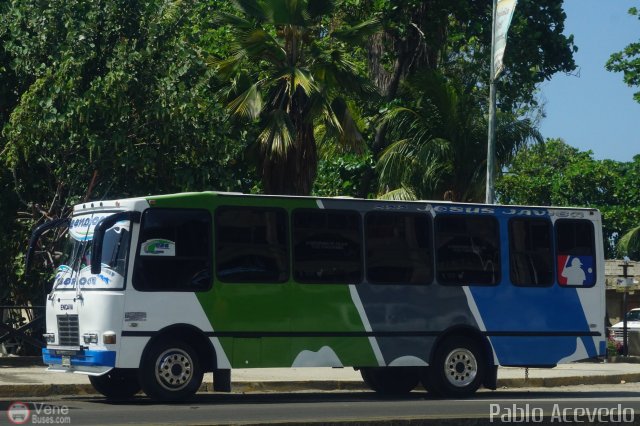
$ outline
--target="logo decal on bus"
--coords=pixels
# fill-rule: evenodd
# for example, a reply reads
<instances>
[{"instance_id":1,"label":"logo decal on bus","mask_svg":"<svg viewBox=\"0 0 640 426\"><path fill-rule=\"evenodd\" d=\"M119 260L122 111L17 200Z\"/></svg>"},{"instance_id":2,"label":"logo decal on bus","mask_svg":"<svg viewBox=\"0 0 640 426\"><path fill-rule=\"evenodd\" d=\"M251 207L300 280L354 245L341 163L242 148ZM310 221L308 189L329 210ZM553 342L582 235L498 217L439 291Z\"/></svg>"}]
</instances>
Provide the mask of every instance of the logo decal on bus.
<instances>
[{"instance_id":1,"label":"logo decal on bus","mask_svg":"<svg viewBox=\"0 0 640 426\"><path fill-rule=\"evenodd\" d=\"M558 258L558 281L560 285L586 286L590 286L595 283L594 264L594 260L592 256L581 256L559 255Z\"/></svg>"},{"instance_id":2,"label":"logo decal on bus","mask_svg":"<svg viewBox=\"0 0 640 426\"><path fill-rule=\"evenodd\" d=\"M175 247L175 242L169 240L163 239L152 239L143 243L142 246L141 255L152 256L176 256Z\"/></svg>"}]
</instances>

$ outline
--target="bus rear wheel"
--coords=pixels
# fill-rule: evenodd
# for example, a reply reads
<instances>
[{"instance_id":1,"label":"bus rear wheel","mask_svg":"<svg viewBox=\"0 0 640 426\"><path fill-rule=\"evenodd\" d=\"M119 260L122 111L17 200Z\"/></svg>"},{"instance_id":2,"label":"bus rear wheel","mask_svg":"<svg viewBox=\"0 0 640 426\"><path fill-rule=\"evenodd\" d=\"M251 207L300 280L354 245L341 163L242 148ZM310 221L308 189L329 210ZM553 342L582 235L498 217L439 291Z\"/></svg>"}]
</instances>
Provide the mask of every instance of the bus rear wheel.
<instances>
[{"instance_id":1,"label":"bus rear wheel","mask_svg":"<svg viewBox=\"0 0 640 426\"><path fill-rule=\"evenodd\" d=\"M378 393L386 395L405 395L409 393L416 387L419 382L419 375L416 368L409 367L371 367L367 368L361 368L361 374L364 381L370 389Z\"/></svg>"},{"instance_id":2,"label":"bus rear wheel","mask_svg":"<svg viewBox=\"0 0 640 426\"><path fill-rule=\"evenodd\" d=\"M139 373L140 383L145 393L154 400L163 401L180 401L191 397L199 388L202 382L203 372L197 353L190 345L178 340L165 341L157 340L148 350L142 361Z\"/></svg>"},{"instance_id":3,"label":"bus rear wheel","mask_svg":"<svg viewBox=\"0 0 640 426\"><path fill-rule=\"evenodd\" d=\"M89 380L95 390L109 399L128 399L132 397L142 389L138 380L137 371L134 369L123 369L115 368L105 374L100 376L89 376Z\"/></svg>"},{"instance_id":4,"label":"bus rear wheel","mask_svg":"<svg viewBox=\"0 0 640 426\"><path fill-rule=\"evenodd\" d=\"M486 361L481 346L474 340L464 336L454 336L446 339L436 348L431 365L423 371L422 383L427 391L438 396L460 398L469 396L476 392L483 381L486 370Z\"/></svg>"}]
</instances>

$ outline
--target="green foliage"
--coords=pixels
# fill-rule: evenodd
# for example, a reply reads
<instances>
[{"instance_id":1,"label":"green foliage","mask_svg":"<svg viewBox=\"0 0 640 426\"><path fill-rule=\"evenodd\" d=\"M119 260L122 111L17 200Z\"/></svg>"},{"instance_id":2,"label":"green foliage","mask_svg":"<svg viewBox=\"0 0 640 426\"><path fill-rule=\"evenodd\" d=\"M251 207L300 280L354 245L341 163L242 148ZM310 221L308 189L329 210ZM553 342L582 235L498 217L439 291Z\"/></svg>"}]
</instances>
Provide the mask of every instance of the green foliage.
<instances>
[{"instance_id":1,"label":"green foliage","mask_svg":"<svg viewBox=\"0 0 640 426\"><path fill-rule=\"evenodd\" d=\"M342 156L320 160L318 171L318 177L314 184L312 194L316 196L332 197L337 196L343 196L360 197L363 189L363 180L366 179L367 173L372 171L374 167L373 159L368 155L361 156L352 154L347 154Z\"/></svg>"},{"instance_id":2,"label":"green foliage","mask_svg":"<svg viewBox=\"0 0 640 426\"><path fill-rule=\"evenodd\" d=\"M603 227L608 257L615 257L619 255L616 251L615 244L620 236L640 223L640 199L638 189L640 182L640 156L636 156L633 163L621 163L609 160L598 161L593 159L590 151L582 152L557 139L549 139L543 144L532 145L518 154L505 175L497 181L496 188L500 202L506 204L540 205L592 207L600 209L603 215Z\"/></svg>"},{"instance_id":3,"label":"green foliage","mask_svg":"<svg viewBox=\"0 0 640 426\"><path fill-rule=\"evenodd\" d=\"M628 256L631 260L636 260L640 259L640 226L639 226L630 230L619 239L617 247L618 254L621 256Z\"/></svg>"},{"instance_id":4,"label":"green foliage","mask_svg":"<svg viewBox=\"0 0 640 426\"><path fill-rule=\"evenodd\" d=\"M458 201L482 201L484 197L486 165L487 123L482 105L485 99L478 99L478 91L469 91L459 82L435 73L430 72L417 75L406 81L401 92L408 106L396 106L385 115L390 124L388 133L395 141L382 153L378 162L380 191L384 193L404 188L400 193L394 193L393 197L407 197L412 194L421 199L446 199ZM519 119L512 114L500 113L497 118L497 128L496 167L498 172L507 165L516 153L531 140L541 140L540 135L528 119Z\"/></svg>"},{"instance_id":5,"label":"green foliage","mask_svg":"<svg viewBox=\"0 0 640 426\"><path fill-rule=\"evenodd\" d=\"M633 42L628 45L621 51L612 54L606 64L606 70L614 72L622 72L624 81L629 87L640 86L640 40L637 42ZM640 14L637 8L633 7L628 10L629 15L636 16L640 21ZM634 94L634 99L640 103L640 91Z\"/></svg>"},{"instance_id":6,"label":"green foliage","mask_svg":"<svg viewBox=\"0 0 640 426\"><path fill-rule=\"evenodd\" d=\"M0 253L8 262L6 277L16 301L41 286L42 277L36 272L26 279L21 268L28 234L33 226L45 220L68 215L70 206L78 201L204 189L248 190L256 181L243 162L243 153L252 132L228 119L223 106L217 99L219 84L206 62L207 52L220 50L205 44L223 41L226 33L212 29L196 34L194 28L214 28L213 19L206 9L215 3L176 2L68 1L34 2L19 0L2 4L0 65L7 69L12 92L16 100L4 120L0 144L1 162L12 171L12 177L2 176L3 198L11 199L11 210L2 217L13 245L2 244ZM39 265L50 266L53 247L48 247Z\"/></svg>"},{"instance_id":7,"label":"green foliage","mask_svg":"<svg viewBox=\"0 0 640 426\"><path fill-rule=\"evenodd\" d=\"M253 150L265 192L273 193L306 195L310 193L316 175L318 156L315 137L316 127L322 126L326 134L347 145L361 145L363 140L348 107L348 96L360 96L373 94L365 78L359 75L348 54L350 48L376 29L377 20L370 20L349 26L333 22L334 2L321 0L297 1L268 0L262 1L248 0L236 3L237 14L222 13L222 22L226 23L233 37L232 49L229 55L214 63L218 75L230 83L224 92L229 112L257 125L259 130Z\"/></svg>"}]
</instances>

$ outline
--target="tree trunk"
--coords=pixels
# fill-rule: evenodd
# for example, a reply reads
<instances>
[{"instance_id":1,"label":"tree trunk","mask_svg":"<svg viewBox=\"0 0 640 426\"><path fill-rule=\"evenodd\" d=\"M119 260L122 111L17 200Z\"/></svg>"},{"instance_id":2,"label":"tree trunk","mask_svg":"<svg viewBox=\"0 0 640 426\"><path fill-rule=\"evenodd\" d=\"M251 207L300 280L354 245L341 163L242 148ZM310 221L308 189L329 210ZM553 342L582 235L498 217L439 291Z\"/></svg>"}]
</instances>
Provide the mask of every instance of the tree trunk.
<instances>
[{"instance_id":1,"label":"tree trunk","mask_svg":"<svg viewBox=\"0 0 640 426\"><path fill-rule=\"evenodd\" d=\"M286 152L286 156L275 158L262 155L262 177L265 193L270 194L293 195L310 195L316 176L318 163L317 148L312 123L306 117L307 113L306 106L309 98L299 89L294 95L289 112L289 116L295 130L295 137L293 142Z\"/></svg>"}]
</instances>

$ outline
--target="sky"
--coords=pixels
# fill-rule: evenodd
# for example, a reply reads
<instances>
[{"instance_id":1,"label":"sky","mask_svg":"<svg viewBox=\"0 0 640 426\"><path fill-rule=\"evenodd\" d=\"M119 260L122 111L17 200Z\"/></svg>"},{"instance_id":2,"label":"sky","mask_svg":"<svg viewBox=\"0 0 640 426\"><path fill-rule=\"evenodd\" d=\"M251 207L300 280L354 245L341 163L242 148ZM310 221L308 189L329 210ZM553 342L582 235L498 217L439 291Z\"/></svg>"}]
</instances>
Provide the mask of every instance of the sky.
<instances>
[{"instance_id":1,"label":"sky","mask_svg":"<svg viewBox=\"0 0 640 426\"><path fill-rule=\"evenodd\" d=\"M566 17L564 35L573 34L575 43L579 50L573 55L578 68L570 75L559 73L540 85L539 101L544 104L545 116L539 125L544 138L562 138L566 143L583 151L591 150L596 160L610 159L625 162L632 161L634 156L640 154L640 104L633 99L633 92L640 91L640 87L629 87L624 83L622 73L607 72L605 65L611 54L623 50L629 43L640 41L640 20L626 12L634 6L640 9L640 0L563 0ZM507 55L509 48L507 40Z\"/></svg>"}]
</instances>

